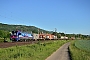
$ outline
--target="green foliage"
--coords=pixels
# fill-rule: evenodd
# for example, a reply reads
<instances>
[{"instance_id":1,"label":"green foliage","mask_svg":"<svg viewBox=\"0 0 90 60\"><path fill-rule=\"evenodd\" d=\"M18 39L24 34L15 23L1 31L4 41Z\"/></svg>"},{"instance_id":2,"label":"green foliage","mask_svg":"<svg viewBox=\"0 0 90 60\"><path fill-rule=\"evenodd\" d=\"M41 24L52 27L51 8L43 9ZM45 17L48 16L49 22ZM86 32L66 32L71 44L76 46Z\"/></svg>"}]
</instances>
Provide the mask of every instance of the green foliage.
<instances>
[{"instance_id":1,"label":"green foliage","mask_svg":"<svg viewBox=\"0 0 90 60\"><path fill-rule=\"evenodd\" d=\"M4 42L4 39L2 38L0 38L0 42Z\"/></svg>"},{"instance_id":2,"label":"green foliage","mask_svg":"<svg viewBox=\"0 0 90 60\"><path fill-rule=\"evenodd\" d=\"M12 42L9 38L5 38L5 41L10 42ZM4 42L4 38L0 38L0 43Z\"/></svg>"},{"instance_id":3,"label":"green foliage","mask_svg":"<svg viewBox=\"0 0 90 60\"><path fill-rule=\"evenodd\" d=\"M0 38L5 38L3 37L8 38L9 38L10 34L9 32L2 30L0 30Z\"/></svg>"},{"instance_id":4,"label":"green foliage","mask_svg":"<svg viewBox=\"0 0 90 60\"><path fill-rule=\"evenodd\" d=\"M62 45L67 42L69 41L63 41L57 40L59 41L46 42L42 43L38 42L37 44L28 45L22 46L17 46L8 48L0 49L0 60L44 60L55 51Z\"/></svg>"},{"instance_id":5,"label":"green foliage","mask_svg":"<svg viewBox=\"0 0 90 60\"><path fill-rule=\"evenodd\" d=\"M72 60L90 60L90 51L88 52L80 48L77 48L75 45L77 44L74 44L78 42L76 41L72 41L70 46L69 47ZM87 44L89 43L86 43L86 46L89 46ZM84 46L82 44L80 43L82 46ZM79 46L78 43L77 46ZM83 40L82 39L82 41L83 41ZM83 47L83 48L84 48L85 47Z\"/></svg>"},{"instance_id":6,"label":"green foliage","mask_svg":"<svg viewBox=\"0 0 90 60\"><path fill-rule=\"evenodd\" d=\"M52 35L58 36L56 37L59 38L60 38L62 34L62 33L53 32Z\"/></svg>"},{"instance_id":7,"label":"green foliage","mask_svg":"<svg viewBox=\"0 0 90 60\"><path fill-rule=\"evenodd\" d=\"M51 31L47 31L36 27L35 26L31 26L19 25L12 25L4 24L0 23L0 30L6 31L10 32L17 29L18 30L20 30L24 32L31 33L31 31L34 33L38 33L38 28L40 33L41 32L43 31L44 33L49 32L47 33L51 33Z\"/></svg>"}]
</instances>

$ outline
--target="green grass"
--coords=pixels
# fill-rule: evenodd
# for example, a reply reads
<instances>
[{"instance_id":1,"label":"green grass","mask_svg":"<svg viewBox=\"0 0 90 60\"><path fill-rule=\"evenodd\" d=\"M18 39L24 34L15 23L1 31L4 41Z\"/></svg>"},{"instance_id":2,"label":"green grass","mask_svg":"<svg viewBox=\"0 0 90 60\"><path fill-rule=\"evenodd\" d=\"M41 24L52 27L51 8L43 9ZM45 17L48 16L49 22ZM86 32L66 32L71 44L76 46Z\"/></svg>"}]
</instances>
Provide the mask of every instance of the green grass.
<instances>
[{"instance_id":1,"label":"green grass","mask_svg":"<svg viewBox=\"0 0 90 60\"><path fill-rule=\"evenodd\" d=\"M79 41L72 41L70 46L69 46L69 49L70 49L70 55L71 55L72 60L90 60L90 51L84 50L84 49L88 49L87 45L88 46L88 42L86 43L86 41L88 41L87 39L86 41L80 40ZM85 48L86 46L87 48ZM90 42L89 43L90 44ZM90 45L89 45L90 46Z\"/></svg>"},{"instance_id":2,"label":"green grass","mask_svg":"<svg viewBox=\"0 0 90 60\"><path fill-rule=\"evenodd\" d=\"M50 42L46 43L48 42L40 43L40 41L36 44L29 45L19 46L15 46L13 47L0 49L0 60L44 60L55 51L61 46L65 43L69 41L63 41L57 40L59 41L54 41Z\"/></svg>"}]
</instances>

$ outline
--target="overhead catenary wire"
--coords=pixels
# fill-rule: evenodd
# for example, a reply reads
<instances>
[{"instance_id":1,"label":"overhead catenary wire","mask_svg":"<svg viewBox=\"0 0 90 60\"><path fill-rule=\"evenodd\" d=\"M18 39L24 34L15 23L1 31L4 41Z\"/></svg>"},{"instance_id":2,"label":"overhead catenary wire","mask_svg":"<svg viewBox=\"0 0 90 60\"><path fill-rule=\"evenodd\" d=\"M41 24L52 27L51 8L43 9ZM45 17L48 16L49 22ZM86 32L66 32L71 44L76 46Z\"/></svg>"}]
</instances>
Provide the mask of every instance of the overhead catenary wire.
<instances>
[{"instance_id":1,"label":"overhead catenary wire","mask_svg":"<svg viewBox=\"0 0 90 60\"><path fill-rule=\"evenodd\" d=\"M15 19L9 18L5 16L0 15L2 17L13 20Z\"/></svg>"},{"instance_id":2,"label":"overhead catenary wire","mask_svg":"<svg viewBox=\"0 0 90 60\"><path fill-rule=\"evenodd\" d=\"M9 21L12 20L11 22L13 22L11 24L15 24L17 25L20 24L20 25L27 25L27 26L30 26L32 24L32 20L29 19L30 17L25 17L27 14L26 15L22 13L21 13L21 15L18 12L20 12L20 11L17 10L17 11L12 9L7 9L8 8L2 7L0 10L2 9L2 14L0 13L1 16L0 17L3 17L4 19L3 20L9 19ZM5 22L7 23L8 20L6 21ZM3 12L3 10L6 10ZM17 12L17 11L19 11ZM13 21L13 20L15 20ZM8 12L7 11L8 11ZM16 12L16 13L15 13ZM25 12L24 12L25 13ZM7 14L8 14L8 15ZM28 19L28 20L27 19ZM26 20L26 21L25 21ZM15 22L14 22L15 21Z\"/></svg>"},{"instance_id":3,"label":"overhead catenary wire","mask_svg":"<svg viewBox=\"0 0 90 60\"><path fill-rule=\"evenodd\" d=\"M2 17L6 19L17 21L17 22L20 21L20 23L24 23L22 19L17 18L19 19L17 19L10 17L5 16L1 15L0 16L1 17Z\"/></svg>"},{"instance_id":4,"label":"overhead catenary wire","mask_svg":"<svg viewBox=\"0 0 90 60\"><path fill-rule=\"evenodd\" d=\"M11 14L8 18L7 16L3 15L0 14L1 17L5 18L5 19L14 20L14 21L19 21L20 20L20 22L25 23L23 22L23 19L21 19L20 17L11 16L16 13L13 13L13 12L5 8L2 8L3 10L6 10L6 13L7 13L7 11L10 11L9 14ZM4 11L5 12L5 11ZM15 17L15 18L14 18Z\"/></svg>"}]
</instances>

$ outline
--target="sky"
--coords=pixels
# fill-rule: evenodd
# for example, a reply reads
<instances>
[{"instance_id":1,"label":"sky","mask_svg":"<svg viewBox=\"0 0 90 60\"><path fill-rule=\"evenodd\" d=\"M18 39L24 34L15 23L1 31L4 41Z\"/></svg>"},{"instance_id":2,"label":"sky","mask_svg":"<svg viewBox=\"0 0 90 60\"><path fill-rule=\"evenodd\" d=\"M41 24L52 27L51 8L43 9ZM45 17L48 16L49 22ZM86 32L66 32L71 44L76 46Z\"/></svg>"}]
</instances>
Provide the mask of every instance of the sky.
<instances>
[{"instance_id":1,"label":"sky","mask_svg":"<svg viewBox=\"0 0 90 60\"><path fill-rule=\"evenodd\" d=\"M78 34L90 34L90 0L0 0L0 23L11 24L27 25L28 26L35 26L42 29L50 31L54 31L55 27L57 30L57 32L71 33Z\"/></svg>"}]
</instances>

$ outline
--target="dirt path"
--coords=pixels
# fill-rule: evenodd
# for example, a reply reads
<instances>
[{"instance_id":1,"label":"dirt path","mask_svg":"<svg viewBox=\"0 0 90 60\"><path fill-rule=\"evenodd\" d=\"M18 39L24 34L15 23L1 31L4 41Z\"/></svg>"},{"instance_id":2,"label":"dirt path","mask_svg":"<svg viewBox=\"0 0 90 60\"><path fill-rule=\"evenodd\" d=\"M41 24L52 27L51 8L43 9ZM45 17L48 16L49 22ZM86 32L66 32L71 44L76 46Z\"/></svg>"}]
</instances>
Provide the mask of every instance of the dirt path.
<instances>
[{"instance_id":1,"label":"dirt path","mask_svg":"<svg viewBox=\"0 0 90 60\"><path fill-rule=\"evenodd\" d=\"M68 47L70 44L70 42L69 42L65 44L59 48L59 49L46 59L47 60L71 60L70 57Z\"/></svg>"}]
</instances>

